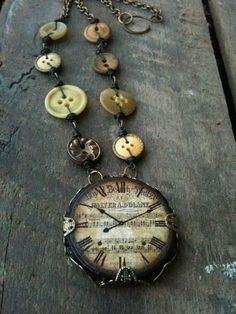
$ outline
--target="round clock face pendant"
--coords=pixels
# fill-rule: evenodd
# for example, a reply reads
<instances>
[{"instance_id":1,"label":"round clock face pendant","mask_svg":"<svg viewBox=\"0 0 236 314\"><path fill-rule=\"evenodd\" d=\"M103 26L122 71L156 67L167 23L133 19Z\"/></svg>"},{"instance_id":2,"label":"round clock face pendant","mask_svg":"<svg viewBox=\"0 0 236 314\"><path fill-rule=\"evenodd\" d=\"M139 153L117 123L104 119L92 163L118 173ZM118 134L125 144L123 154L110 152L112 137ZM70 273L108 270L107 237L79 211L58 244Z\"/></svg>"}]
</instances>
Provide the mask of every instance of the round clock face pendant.
<instances>
[{"instance_id":1,"label":"round clock face pendant","mask_svg":"<svg viewBox=\"0 0 236 314\"><path fill-rule=\"evenodd\" d=\"M114 177L100 180L95 183L90 184L78 192L70 203L69 211L65 218L64 229L67 245L75 261L92 275L96 276L104 280L117 281L123 281L152 280L160 274L166 264L168 264L174 257L176 253L176 247L175 216L160 192L148 185L138 180L125 177Z\"/></svg>"}]
</instances>

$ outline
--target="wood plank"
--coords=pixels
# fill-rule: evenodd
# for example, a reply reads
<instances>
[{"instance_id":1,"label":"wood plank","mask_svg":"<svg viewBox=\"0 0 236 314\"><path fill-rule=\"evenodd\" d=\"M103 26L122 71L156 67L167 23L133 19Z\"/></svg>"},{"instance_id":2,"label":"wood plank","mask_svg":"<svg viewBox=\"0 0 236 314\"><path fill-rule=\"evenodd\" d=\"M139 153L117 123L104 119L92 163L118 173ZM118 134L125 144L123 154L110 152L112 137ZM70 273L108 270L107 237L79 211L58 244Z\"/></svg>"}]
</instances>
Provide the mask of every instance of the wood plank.
<instances>
[{"instance_id":1,"label":"wood plank","mask_svg":"<svg viewBox=\"0 0 236 314\"><path fill-rule=\"evenodd\" d=\"M0 58L2 62L0 77L2 122L0 130L1 148L0 158L1 170L1 244L1 274L4 285L1 309L3 314L54 313L139 313L210 313L234 313L236 304L234 290L235 267L233 263L236 251L233 219L235 214L235 182L236 174L234 164L236 152L226 104L208 32L207 25L200 0L159 1L165 16L164 25L153 25L150 34L143 36L132 36L124 32L116 20L97 2L88 3L101 19L110 23L113 30L113 40L109 48L121 59L120 86L135 96L138 101L138 112L126 121L128 129L142 137L146 145L146 154L139 166L139 178L157 186L167 198L178 215L181 226L179 252L177 259L154 286L99 289L88 278L65 259L62 244L62 217L70 199L78 188L86 182L86 175L67 159L65 146L72 134L66 122L55 120L44 111L43 99L52 86L50 78L33 70L32 63L40 48L37 32L40 25L57 17L61 9L61 1L7 0L2 8L0 29L1 45ZM80 125L84 135L96 138L102 147L104 155L99 167L105 173L121 173L124 163L115 159L110 148L115 130L114 123L98 104L99 93L109 83L90 69L94 56L93 47L83 39L82 32L88 21L74 9L68 25L70 30L67 40L60 42L56 47L64 62L63 77L65 82L79 86L89 92L89 109L81 116Z\"/></svg>"},{"instance_id":2,"label":"wood plank","mask_svg":"<svg viewBox=\"0 0 236 314\"><path fill-rule=\"evenodd\" d=\"M212 16L217 34L217 38L219 42L220 48L227 74L234 101L236 107L236 34L235 30L236 10L236 2L233 0L227 0L223 1L217 0L209 0L209 5Z\"/></svg>"}]
</instances>

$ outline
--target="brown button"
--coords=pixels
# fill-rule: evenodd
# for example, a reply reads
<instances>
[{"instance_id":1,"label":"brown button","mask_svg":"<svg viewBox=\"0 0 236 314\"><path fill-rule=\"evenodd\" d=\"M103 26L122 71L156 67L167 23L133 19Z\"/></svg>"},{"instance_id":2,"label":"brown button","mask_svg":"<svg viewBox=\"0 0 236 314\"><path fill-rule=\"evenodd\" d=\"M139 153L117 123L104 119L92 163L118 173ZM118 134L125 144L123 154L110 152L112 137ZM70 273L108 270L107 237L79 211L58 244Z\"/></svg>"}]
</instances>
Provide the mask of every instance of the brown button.
<instances>
[{"instance_id":1,"label":"brown button","mask_svg":"<svg viewBox=\"0 0 236 314\"><path fill-rule=\"evenodd\" d=\"M106 74L107 73L109 69L116 70L119 64L119 62L118 60L113 54L109 53L101 53L95 60L94 67L95 71L102 74Z\"/></svg>"},{"instance_id":2,"label":"brown button","mask_svg":"<svg viewBox=\"0 0 236 314\"><path fill-rule=\"evenodd\" d=\"M94 23L87 26L84 31L84 35L87 40L92 43L97 43L98 39L101 38L105 40L107 40L110 38L111 34L111 30L109 26L107 24L103 23Z\"/></svg>"},{"instance_id":3,"label":"brown button","mask_svg":"<svg viewBox=\"0 0 236 314\"><path fill-rule=\"evenodd\" d=\"M41 72L50 72L51 68L58 68L61 64L61 59L59 55L55 53L50 53L46 55L42 55L38 56L34 62L34 65L37 70Z\"/></svg>"},{"instance_id":4,"label":"brown button","mask_svg":"<svg viewBox=\"0 0 236 314\"><path fill-rule=\"evenodd\" d=\"M136 103L132 96L128 93L124 91L110 88L103 90L100 95L100 101L105 110L106 110L113 115L118 113L119 112L123 112L126 116L131 114L136 108Z\"/></svg>"},{"instance_id":5,"label":"brown button","mask_svg":"<svg viewBox=\"0 0 236 314\"><path fill-rule=\"evenodd\" d=\"M74 138L68 143L67 150L70 157L75 163L80 164L84 161L86 160L90 160L94 161L98 159L101 153L100 148L97 142L92 139L78 138Z\"/></svg>"},{"instance_id":6,"label":"brown button","mask_svg":"<svg viewBox=\"0 0 236 314\"><path fill-rule=\"evenodd\" d=\"M143 152L144 148L144 144L142 140L137 136L133 134L128 134L125 136L116 138L113 144L113 151L116 156L124 160L125 160L131 157L137 157Z\"/></svg>"}]
</instances>

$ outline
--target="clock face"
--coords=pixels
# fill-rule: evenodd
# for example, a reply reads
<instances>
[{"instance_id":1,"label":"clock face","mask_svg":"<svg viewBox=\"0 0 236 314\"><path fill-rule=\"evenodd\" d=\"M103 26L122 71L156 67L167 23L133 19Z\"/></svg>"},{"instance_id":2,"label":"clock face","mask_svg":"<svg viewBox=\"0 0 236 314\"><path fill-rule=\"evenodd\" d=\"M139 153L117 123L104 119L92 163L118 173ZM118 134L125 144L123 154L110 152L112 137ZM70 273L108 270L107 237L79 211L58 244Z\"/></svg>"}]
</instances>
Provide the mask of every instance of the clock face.
<instances>
[{"instance_id":1,"label":"clock face","mask_svg":"<svg viewBox=\"0 0 236 314\"><path fill-rule=\"evenodd\" d=\"M165 200L157 190L142 182L137 180L124 177L118 177L101 180L82 189L71 202L69 215L75 222L75 229L69 236L69 242L73 252L81 265L93 272L109 275L115 275L123 266L131 268L139 275L143 275L148 274L158 268L163 267L173 253L175 246L175 232L169 228L166 223L166 217L172 213Z\"/></svg>"}]
</instances>

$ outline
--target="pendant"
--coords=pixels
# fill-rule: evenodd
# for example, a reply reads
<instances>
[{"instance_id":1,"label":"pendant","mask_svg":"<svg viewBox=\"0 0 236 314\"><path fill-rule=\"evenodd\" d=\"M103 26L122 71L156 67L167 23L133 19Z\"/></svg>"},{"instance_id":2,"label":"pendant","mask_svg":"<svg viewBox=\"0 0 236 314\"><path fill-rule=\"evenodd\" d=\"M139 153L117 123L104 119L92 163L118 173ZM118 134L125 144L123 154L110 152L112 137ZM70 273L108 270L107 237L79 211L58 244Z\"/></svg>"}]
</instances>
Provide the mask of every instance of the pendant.
<instances>
[{"instance_id":1,"label":"pendant","mask_svg":"<svg viewBox=\"0 0 236 314\"><path fill-rule=\"evenodd\" d=\"M100 286L116 284L135 284L145 282L152 282L157 279L168 264L172 262L176 255L177 245L177 232L176 217L170 208L166 200L158 190L139 180L124 175L119 177L106 177L89 184L77 192L70 203L68 211L64 219L64 236L66 253L73 262L88 273L91 278Z\"/></svg>"}]
</instances>

